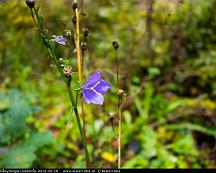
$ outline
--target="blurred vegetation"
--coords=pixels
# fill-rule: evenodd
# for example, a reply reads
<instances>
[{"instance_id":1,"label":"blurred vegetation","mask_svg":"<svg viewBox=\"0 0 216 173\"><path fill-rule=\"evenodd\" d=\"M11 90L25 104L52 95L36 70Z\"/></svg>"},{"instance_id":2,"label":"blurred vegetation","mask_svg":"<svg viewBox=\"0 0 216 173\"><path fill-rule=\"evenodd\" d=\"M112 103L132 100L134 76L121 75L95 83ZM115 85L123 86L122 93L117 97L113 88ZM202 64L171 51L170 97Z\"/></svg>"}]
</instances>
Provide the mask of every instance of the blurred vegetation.
<instances>
[{"instance_id":1,"label":"blurred vegetation","mask_svg":"<svg viewBox=\"0 0 216 173\"><path fill-rule=\"evenodd\" d=\"M111 92L105 94L105 106L85 105L87 125L87 136L88 146L96 168L118 167L114 157L117 152L117 145L109 118L108 113L114 111L117 100L114 61L115 63L115 52L112 46L112 40L118 38L120 42L119 55L120 63L121 87L128 94L123 106L123 124L122 131L123 145L122 160L124 168L216 168L216 69L216 37L213 33L216 29L216 0L175 0L171 1L161 0L118 0L84 0L84 14L81 20L81 26L87 26L90 33L88 51L85 56L86 62L85 77L96 70L100 70L104 78L112 84ZM70 112L70 105L66 91L58 73L48 58L46 51L31 18L30 12L24 1L11 0L7 1L2 0L0 4L0 166L10 168L44 167L51 168L84 168L84 154L79 132L74 119ZM70 29L72 12L70 0L41 1L40 10L44 12L47 28L50 34L62 35L64 31ZM60 48L57 53L59 57L63 57L67 54ZM74 54L73 62L75 71L76 59Z\"/></svg>"}]
</instances>

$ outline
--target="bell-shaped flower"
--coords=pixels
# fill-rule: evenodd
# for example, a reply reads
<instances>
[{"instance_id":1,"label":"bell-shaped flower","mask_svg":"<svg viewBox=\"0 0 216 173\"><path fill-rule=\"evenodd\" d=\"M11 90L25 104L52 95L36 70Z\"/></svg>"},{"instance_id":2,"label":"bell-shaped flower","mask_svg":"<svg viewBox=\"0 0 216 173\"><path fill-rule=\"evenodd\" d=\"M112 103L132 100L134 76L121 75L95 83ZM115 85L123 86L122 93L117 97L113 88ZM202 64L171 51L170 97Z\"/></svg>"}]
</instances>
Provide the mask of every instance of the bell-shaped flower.
<instances>
[{"instance_id":1,"label":"bell-shaped flower","mask_svg":"<svg viewBox=\"0 0 216 173\"><path fill-rule=\"evenodd\" d=\"M88 104L93 103L91 104L96 104L103 105L104 101L104 99L103 95L109 90L110 86L110 84L101 78L101 73L98 71L96 72L90 76L86 84L83 85L82 92L85 102Z\"/></svg>"}]
</instances>

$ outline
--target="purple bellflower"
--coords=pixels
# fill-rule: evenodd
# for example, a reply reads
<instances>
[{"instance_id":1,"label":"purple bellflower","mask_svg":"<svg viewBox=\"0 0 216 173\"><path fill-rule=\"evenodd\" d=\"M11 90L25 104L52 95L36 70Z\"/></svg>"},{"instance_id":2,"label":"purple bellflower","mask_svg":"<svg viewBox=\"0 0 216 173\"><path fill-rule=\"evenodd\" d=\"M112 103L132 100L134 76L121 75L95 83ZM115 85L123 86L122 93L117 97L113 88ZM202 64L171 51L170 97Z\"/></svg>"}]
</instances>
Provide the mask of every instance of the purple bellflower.
<instances>
[{"instance_id":1,"label":"purple bellflower","mask_svg":"<svg viewBox=\"0 0 216 173\"><path fill-rule=\"evenodd\" d=\"M66 44L66 39L64 37L60 36L53 35L52 37L54 38L50 40L53 41L59 44L64 45Z\"/></svg>"},{"instance_id":2,"label":"purple bellflower","mask_svg":"<svg viewBox=\"0 0 216 173\"><path fill-rule=\"evenodd\" d=\"M110 86L110 84L101 78L101 73L98 71L95 72L95 73L90 76L86 84L83 85L82 92L85 102L88 104L93 103L91 104L96 104L103 105L104 101L104 99L103 94L104 94L109 90Z\"/></svg>"}]
</instances>

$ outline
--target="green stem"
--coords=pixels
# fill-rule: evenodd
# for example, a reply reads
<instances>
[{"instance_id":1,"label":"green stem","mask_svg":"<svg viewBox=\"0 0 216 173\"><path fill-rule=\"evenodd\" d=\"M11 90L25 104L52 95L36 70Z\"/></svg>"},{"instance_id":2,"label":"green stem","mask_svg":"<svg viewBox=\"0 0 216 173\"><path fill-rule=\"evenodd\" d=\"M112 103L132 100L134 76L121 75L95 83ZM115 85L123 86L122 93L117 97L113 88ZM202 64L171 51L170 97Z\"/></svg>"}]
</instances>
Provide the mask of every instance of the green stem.
<instances>
[{"instance_id":1,"label":"green stem","mask_svg":"<svg viewBox=\"0 0 216 173\"><path fill-rule=\"evenodd\" d=\"M82 98L80 103L81 105L81 113L83 125L84 136L86 140L86 126L85 115L84 106L84 102L82 101L84 101ZM82 80L84 76L84 50L82 50L81 53L81 70L82 74L81 72L82 76Z\"/></svg>"},{"instance_id":2,"label":"green stem","mask_svg":"<svg viewBox=\"0 0 216 173\"><path fill-rule=\"evenodd\" d=\"M39 26L38 26L42 34L44 32L43 29L43 27L41 23L40 24L40 20L39 17L38 12L35 7L33 9L37 19L38 23ZM34 16L32 15L33 20L34 20Z\"/></svg>"},{"instance_id":3,"label":"green stem","mask_svg":"<svg viewBox=\"0 0 216 173\"><path fill-rule=\"evenodd\" d=\"M45 32L41 23L40 22L38 12L35 8L34 6L34 12L36 16L38 22L38 26L42 35L41 36L44 41L45 42L46 42L45 46L47 47L50 57L52 58L55 64L58 69L58 70L66 83L67 81L67 80L63 72L59 63L58 62L57 58L50 45L48 41L47 43L47 36Z\"/></svg>"},{"instance_id":4,"label":"green stem","mask_svg":"<svg viewBox=\"0 0 216 173\"><path fill-rule=\"evenodd\" d=\"M45 43L45 45L47 48L50 56L54 62L63 79L66 84L68 93L72 106L73 110L74 110L78 126L82 141L85 150L86 166L88 168L92 167L91 166L90 158L89 153L87 148L87 144L85 139L83 130L79 116L77 106L77 98L75 103L73 95L71 88L71 85L67 78L65 76L63 71L51 46L48 40L47 41L48 37L47 34L44 30L43 25L40 21L38 13L38 12L34 7L34 12L36 16L38 24L39 29L41 33L41 36ZM34 19L33 13L32 12L33 21Z\"/></svg>"},{"instance_id":5,"label":"green stem","mask_svg":"<svg viewBox=\"0 0 216 173\"><path fill-rule=\"evenodd\" d=\"M71 92L70 84L67 84L67 89L71 103L74 110L77 121L77 122L79 129L82 140L84 146L86 159L86 164L87 168L90 168L91 167L89 153L88 154L87 144L85 139L84 134L81 123L78 112L76 105L76 103L73 98L74 98L73 95L72 90Z\"/></svg>"}]
</instances>

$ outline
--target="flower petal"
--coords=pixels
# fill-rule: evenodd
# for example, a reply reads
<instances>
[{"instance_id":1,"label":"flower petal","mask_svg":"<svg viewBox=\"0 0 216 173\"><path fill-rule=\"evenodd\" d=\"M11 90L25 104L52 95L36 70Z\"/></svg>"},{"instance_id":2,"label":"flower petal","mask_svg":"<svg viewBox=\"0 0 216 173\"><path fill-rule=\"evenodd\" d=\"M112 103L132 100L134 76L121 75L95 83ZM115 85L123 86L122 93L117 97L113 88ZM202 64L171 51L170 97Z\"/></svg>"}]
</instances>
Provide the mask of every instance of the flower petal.
<instances>
[{"instance_id":1,"label":"flower petal","mask_svg":"<svg viewBox=\"0 0 216 173\"><path fill-rule=\"evenodd\" d=\"M103 105L104 99L103 95L99 93L94 90L90 89L83 89L82 94L83 92L84 99L87 104L94 103L92 104L96 104Z\"/></svg>"},{"instance_id":2,"label":"flower petal","mask_svg":"<svg viewBox=\"0 0 216 173\"><path fill-rule=\"evenodd\" d=\"M66 43L66 39L64 37L60 36L56 36L56 42L59 44L65 45Z\"/></svg>"},{"instance_id":3,"label":"flower petal","mask_svg":"<svg viewBox=\"0 0 216 173\"><path fill-rule=\"evenodd\" d=\"M98 71L96 71L96 72L92 74L89 78L87 82L83 87L84 88L89 88L94 86L101 78L101 73Z\"/></svg>"},{"instance_id":4,"label":"flower petal","mask_svg":"<svg viewBox=\"0 0 216 173\"><path fill-rule=\"evenodd\" d=\"M66 42L64 41L58 41L57 43L62 45L66 45Z\"/></svg>"},{"instance_id":5,"label":"flower petal","mask_svg":"<svg viewBox=\"0 0 216 173\"><path fill-rule=\"evenodd\" d=\"M53 35L52 37L54 38L49 41L53 41L59 44L65 45L66 43L66 39L64 37L60 36Z\"/></svg>"},{"instance_id":6,"label":"flower petal","mask_svg":"<svg viewBox=\"0 0 216 173\"><path fill-rule=\"evenodd\" d=\"M111 85L107 82L106 81L101 79L99 83L94 87L94 90L98 92L98 93L105 94L109 89Z\"/></svg>"}]
</instances>

